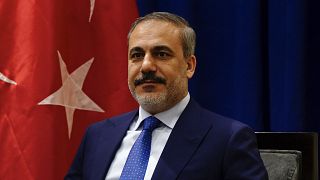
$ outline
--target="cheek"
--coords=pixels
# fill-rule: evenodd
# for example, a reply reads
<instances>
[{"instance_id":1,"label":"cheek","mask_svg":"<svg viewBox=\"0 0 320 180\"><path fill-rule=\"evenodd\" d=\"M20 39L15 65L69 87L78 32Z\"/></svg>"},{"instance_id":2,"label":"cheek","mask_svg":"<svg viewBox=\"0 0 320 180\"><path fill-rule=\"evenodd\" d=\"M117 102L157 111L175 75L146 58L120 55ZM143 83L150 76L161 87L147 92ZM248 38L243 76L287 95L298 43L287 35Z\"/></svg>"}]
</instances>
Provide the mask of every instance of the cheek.
<instances>
[{"instance_id":1,"label":"cheek","mask_svg":"<svg viewBox=\"0 0 320 180\"><path fill-rule=\"evenodd\" d=\"M167 77L168 78L172 80L173 82L176 78L181 77L179 78L183 77L186 77L186 73L187 74L185 69L183 67L179 66L170 66L172 67L168 67L164 70Z\"/></svg>"},{"instance_id":2,"label":"cheek","mask_svg":"<svg viewBox=\"0 0 320 180\"><path fill-rule=\"evenodd\" d=\"M128 78L129 80L133 78L134 79L137 74L139 74L140 69L137 65L131 64L129 64L128 67Z\"/></svg>"}]
</instances>

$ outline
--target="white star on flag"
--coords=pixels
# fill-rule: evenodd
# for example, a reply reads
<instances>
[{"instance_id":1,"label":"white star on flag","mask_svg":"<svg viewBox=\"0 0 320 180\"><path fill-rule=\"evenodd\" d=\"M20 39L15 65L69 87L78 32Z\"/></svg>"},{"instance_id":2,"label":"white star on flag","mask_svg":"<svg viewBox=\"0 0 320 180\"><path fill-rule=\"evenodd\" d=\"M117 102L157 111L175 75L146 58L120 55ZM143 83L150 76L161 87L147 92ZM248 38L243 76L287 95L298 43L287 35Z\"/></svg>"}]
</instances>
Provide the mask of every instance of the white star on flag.
<instances>
[{"instance_id":1,"label":"white star on flag","mask_svg":"<svg viewBox=\"0 0 320 180\"><path fill-rule=\"evenodd\" d=\"M0 72L0 80L5 81L3 82L9 83L15 85L16 85L18 84L14 81L10 79L4 75Z\"/></svg>"},{"instance_id":2,"label":"white star on flag","mask_svg":"<svg viewBox=\"0 0 320 180\"><path fill-rule=\"evenodd\" d=\"M95 0L90 0L90 9L89 22L91 22L91 20L93 13L95 4Z\"/></svg>"},{"instance_id":3,"label":"white star on flag","mask_svg":"<svg viewBox=\"0 0 320 180\"><path fill-rule=\"evenodd\" d=\"M65 63L62 58L58 50L58 54L60 65L62 80L62 87L52 94L40 102L39 105L59 105L65 107L68 127L68 134L70 140L72 130L74 111L77 109L92 111L101 112L105 112L81 90L86 76L94 59L92 58L78 68L71 74L69 74Z\"/></svg>"}]
</instances>

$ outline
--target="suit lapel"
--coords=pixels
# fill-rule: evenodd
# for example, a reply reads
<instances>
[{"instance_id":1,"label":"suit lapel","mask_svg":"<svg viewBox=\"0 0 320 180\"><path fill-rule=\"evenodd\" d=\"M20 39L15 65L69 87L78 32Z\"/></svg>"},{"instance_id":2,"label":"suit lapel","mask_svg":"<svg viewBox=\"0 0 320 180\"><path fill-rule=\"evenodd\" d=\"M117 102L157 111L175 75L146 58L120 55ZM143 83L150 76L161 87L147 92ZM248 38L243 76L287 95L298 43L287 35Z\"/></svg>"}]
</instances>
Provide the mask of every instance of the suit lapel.
<instances>
[{"instance_id":1,"label":"suit lapel","mask_svg":"<svg viewBox=\"0 0 320 180\"><path fill-rule=\"evenodd\" d=\"M184 111L181 115L171 134L165 147L159 160L154 173L152 179L176 179L182 170L191 158L192 156L199 146L203 138L204 138L211 127L211 124L207 121L201 118L201 109L196 102L191 99L189 103Z\"/></svg>"},{"instance_id":2,"label":"suit lapel","mask_svg":"<svg viewBox=\"0 0 320 180\"><path fill-rule=\"evenodd\" d=\"M104 129L103 130L99 136L97 144L97 149L96 155L95 157L97 161L97 165L93 168L98 168L95 170L97 177L96 179L105 179L106 174L114 158L115 154L120 146L122 141L122 140L126 134L127 130L134 119L138 111L134 111L122 117L108 120L104 123L106 123L102 129Z\"/></svg>"}]
</instances>

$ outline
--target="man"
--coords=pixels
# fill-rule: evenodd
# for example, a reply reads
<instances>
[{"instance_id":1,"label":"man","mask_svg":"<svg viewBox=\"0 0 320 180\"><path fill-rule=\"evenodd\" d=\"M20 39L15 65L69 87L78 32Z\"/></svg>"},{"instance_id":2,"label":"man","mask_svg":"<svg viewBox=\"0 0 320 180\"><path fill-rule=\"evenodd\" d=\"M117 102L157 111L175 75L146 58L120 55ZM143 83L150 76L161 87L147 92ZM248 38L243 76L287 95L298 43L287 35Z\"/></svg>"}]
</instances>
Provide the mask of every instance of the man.
<instances>
[{"instance_id":1,"label":"man","mask_svg":"<svg viewBox=\"0 0 320 180\"><path fill-rule=\"evenodd\" d=\"M196 66L196 59L194 55L195 43L195 34L193 30L183 18L169 13L155 12L138 19L133 25L128 35L128 86L133 96L140 105L139 109L125 114L102 121L88 128L74 161L65 179L107 180L116 179L157 179L161 180L182 179L207 179L222 180L226 179L241 180L261 180L268 179L266 171L257 148L254 132L246 125L206 110L198 105L190 96L188 92L188 80L193 76ZM146 126L153 123L157 124L150 130Z\"/></svg>"}]
</instances>

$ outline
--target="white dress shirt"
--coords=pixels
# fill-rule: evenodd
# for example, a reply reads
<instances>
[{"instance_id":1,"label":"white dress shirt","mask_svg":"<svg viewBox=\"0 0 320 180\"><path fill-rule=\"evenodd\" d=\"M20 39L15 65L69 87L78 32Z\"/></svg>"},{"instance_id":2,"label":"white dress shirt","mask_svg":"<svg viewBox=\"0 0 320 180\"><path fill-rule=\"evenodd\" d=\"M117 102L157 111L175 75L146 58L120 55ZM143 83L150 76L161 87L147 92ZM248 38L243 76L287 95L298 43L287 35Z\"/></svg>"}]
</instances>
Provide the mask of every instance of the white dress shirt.
<instances>
[{"instance_id":1,"label":"white dress shirt","mask_svg":"<svg viewBox=\"0 0 320 180\"><path fill-rule=\"evenodd\" d=\"M185 98L184 98L172 108L168 110L154 115L157 118L162 122L162 125L154 130L152 134L152 140L151 145L150 156L144 180L150 180L152 176L156 166L167 141L172 131L172 130L184 109L185 109L190 99L189 92ZM108 180L118 180L124 167L126 160L133 145L136 140L142 131L142 127L140 125L143 120L151 115L150 113L146 112L143 108L139 107L139 116L133 121L128 130L126 135L123 140L121 145L116 154L111 164L105 179Z\"/></svg>"}]
</instances>

